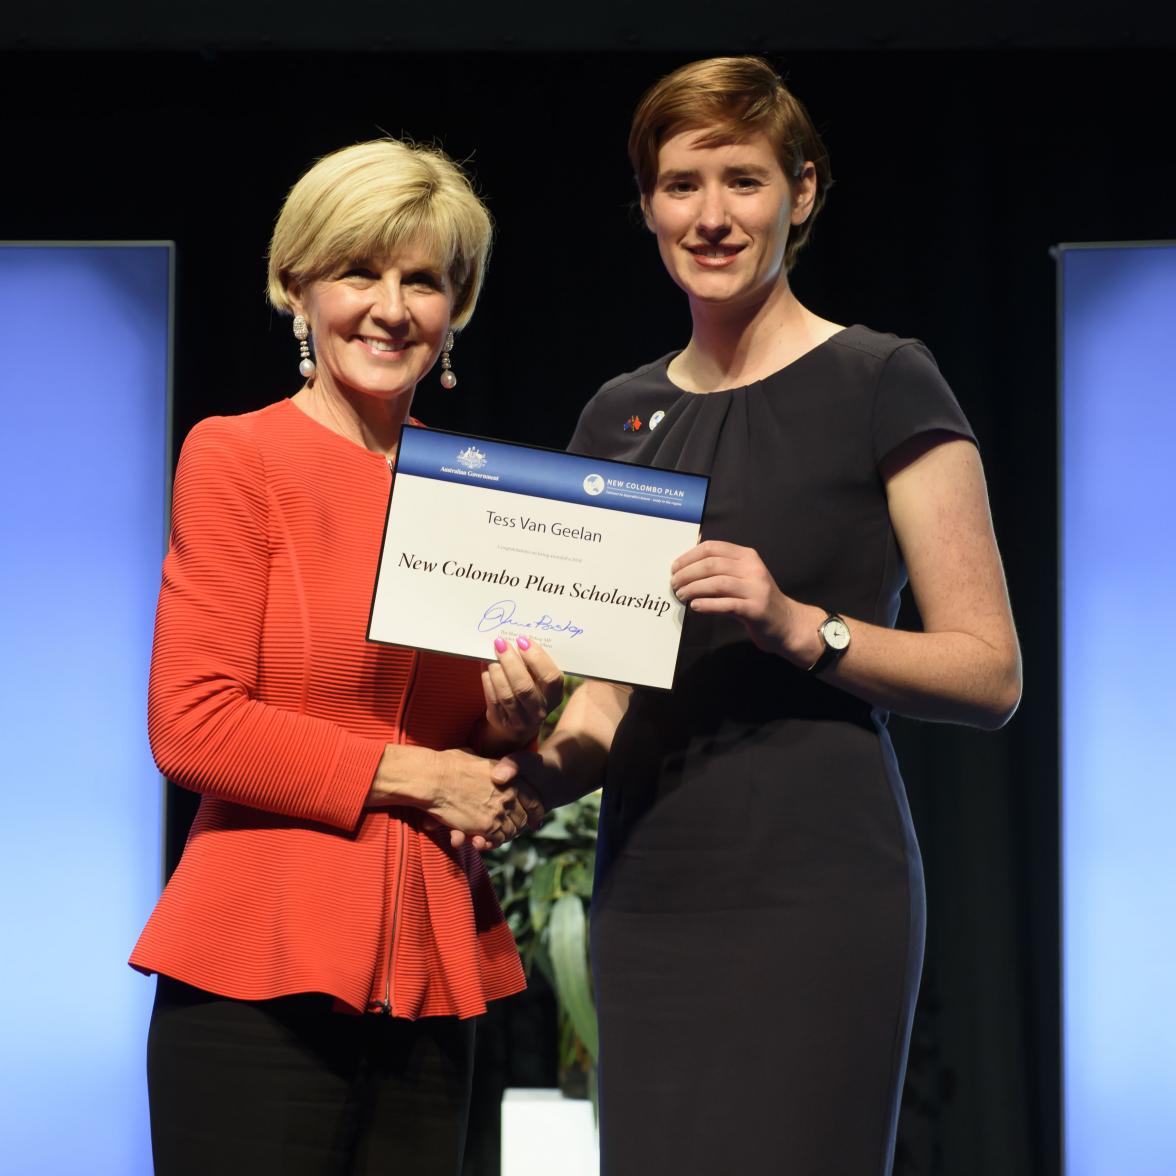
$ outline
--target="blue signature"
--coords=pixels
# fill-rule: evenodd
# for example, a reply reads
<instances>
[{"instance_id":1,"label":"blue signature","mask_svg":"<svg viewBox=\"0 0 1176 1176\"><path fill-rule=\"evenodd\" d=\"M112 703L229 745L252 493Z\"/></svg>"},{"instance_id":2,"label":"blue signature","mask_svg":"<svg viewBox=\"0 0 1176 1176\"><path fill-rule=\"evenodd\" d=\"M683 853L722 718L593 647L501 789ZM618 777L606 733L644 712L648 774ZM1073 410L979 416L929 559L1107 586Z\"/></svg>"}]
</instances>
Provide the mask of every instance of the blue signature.
<instances>
[{"instance_id":1,"label":"blue signature","mask_svg":"<svg viewBox=\"0 0 1176 1176\"><path fill-rule=\"evenodd\" d=\"M521 628L535 629L556 633L567 633L571 638L583 634L583 629L568 621L557 623L546 613L536 620L530 621L520 621L515 618L516 603L511 600L501 600L493 603L487 607L478 623L477 628L478 632L488 632L508 623Z\"/></svg>"}]
</instances>

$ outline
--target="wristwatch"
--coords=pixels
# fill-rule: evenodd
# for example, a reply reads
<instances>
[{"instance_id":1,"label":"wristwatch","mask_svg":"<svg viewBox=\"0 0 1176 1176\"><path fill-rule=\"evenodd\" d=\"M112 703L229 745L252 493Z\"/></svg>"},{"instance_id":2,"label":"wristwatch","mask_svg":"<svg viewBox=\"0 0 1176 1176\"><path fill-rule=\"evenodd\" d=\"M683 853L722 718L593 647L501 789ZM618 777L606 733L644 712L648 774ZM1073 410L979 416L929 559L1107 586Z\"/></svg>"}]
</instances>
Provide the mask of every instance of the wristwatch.
<instances>
[{"instance_id":1,"label":"wristwatch","mask_svg":"<svg viewBox=\"0 0 1176 1176\"><path fill-rule=\"evenodd\" d=\"M823 650L817 660L808 669L808 673L819 673L833 665L843 656L850 643L851 637L850 631L845 621L837 614L831 613L819 624L817 632L823 644Z\"/></svg>"}]
</instances>

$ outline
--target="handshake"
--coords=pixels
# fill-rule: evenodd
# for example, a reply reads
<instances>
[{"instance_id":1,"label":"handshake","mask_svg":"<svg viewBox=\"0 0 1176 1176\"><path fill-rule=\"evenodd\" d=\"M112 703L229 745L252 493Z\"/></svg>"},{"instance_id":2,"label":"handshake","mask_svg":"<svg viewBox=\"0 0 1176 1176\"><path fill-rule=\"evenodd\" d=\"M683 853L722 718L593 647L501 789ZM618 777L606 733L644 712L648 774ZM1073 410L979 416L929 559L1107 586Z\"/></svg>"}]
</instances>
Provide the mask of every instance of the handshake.
<instances>
[{"instance_id":1,"label":"handshake","mask_svg":"<svg viewBox=\"0 0 1176 1176\"><path fill-rule=\"evenodd\" d=\"M532 749L546 718L564 701L564 675L542 648L521 637L513 644L500 637L493 641L496 658L481 673L486 710L471 740L473 748L438 751L428 748L389 744L382 757L367 801L368 807L411 806L423 810L423 827L430 832L447 835L455 849L469 842L478 851L499 847L528 828L537 829L549 808L553 782L560 770L557 757L548 760Z\"/></svg>"}]
</instances>

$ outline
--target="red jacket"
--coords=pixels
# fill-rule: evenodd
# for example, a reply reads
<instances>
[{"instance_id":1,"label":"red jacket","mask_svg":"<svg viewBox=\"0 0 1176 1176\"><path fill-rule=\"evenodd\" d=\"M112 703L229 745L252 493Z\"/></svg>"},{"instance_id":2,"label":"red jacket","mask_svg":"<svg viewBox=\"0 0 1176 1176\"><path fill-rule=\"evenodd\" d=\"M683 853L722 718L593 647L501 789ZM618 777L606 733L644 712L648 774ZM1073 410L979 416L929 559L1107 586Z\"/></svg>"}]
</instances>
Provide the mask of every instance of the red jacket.
<instances>
[{"instance_id":1,"label":"red jacket","mask_svg":"<svg viewBox=\"0 0 1176 1176\"><path fill-rule=\"evenodd\" d=\"M203 796L184 854L130 957L131 965L228 996L253 1000L309 990L326 993L358 1011L382 1006L398 1016L477 1015L490 1000L525 987L517 952L477 852L450 850L447 839L422 832L418 809L363 809L384 746L398 741L441 749L466 746L484 708L479 663L368 643L365 636L391 477L387 460L340 437L285 400L252 414L204 420L191 431L182 451L174 486L171 545L164 563L152 661L148 710L150 743L162 773Z\"/></svg>"}]
</instances>

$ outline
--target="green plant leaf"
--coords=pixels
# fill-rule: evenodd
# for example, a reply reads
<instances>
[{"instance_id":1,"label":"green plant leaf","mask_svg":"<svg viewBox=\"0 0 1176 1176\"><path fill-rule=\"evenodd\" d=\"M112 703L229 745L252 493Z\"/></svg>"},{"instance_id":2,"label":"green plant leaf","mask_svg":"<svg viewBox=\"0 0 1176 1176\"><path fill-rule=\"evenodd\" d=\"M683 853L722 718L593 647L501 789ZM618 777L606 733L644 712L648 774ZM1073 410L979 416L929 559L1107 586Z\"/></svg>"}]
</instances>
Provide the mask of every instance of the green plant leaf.
<instances>
[{"instance_id":1,"label":"green plant leaf","mask_svg":"<svg viewBox=\"0 0 1176 1176\"><path fill-rule=\"evenodd\" d=\"M582 855L567 862L561 874L560 882L563 891L573 893L585 898L590 898L592 891L594 867L594 854L586 861Z\"/></svg>"},{"instance_id":2,"label":"green plant leaf","mask_svg":"<svg viewBox=\"0 0 1176 1176\"><path fill-rule=\"evenodd\" d=\"M529 888L531 895L537 895L549 901L555 896L555 885L559 867L557 858L551 857L541 863L532 873Z\"/></svg>"},{"instance_id":3,"label":"green plant leaf","mask_svg":"<svg viewBox=\"0 0 1176 1176\"><path fill-rule=\"evenodd\" d=\"M589 980L586 929L583 900L576 894L566 894L557 900L551 910L548 943L558 1001L567 1014L594 1064L598 1054L598 1036L597 1021Z\"/></svg>"},{"instance_id":4,"label":"green plant leaf","mask_svg":"<svg viewBox=\"0 0 1176 1176\"><path fill-rule=\"evenodd\" d=\"M538 969L554 993L556 986L554 972L549 955L542 945L535 943L531 959L532 966Z\"/></svg>"},{"instance_id":5,"label":"green plant leaf","mask_svg":"<svg viewBox=\"0 0 1176 1176\"><path fill-rule=\"evenodd\" d=\"M548 817L540 828L531 834L532 840L566 840L573 834L569 826L569 819L566 807L557 809Z\"/></svg>"}]
</instances>

